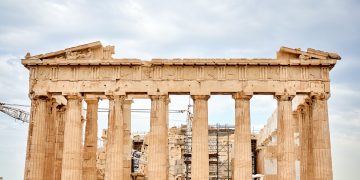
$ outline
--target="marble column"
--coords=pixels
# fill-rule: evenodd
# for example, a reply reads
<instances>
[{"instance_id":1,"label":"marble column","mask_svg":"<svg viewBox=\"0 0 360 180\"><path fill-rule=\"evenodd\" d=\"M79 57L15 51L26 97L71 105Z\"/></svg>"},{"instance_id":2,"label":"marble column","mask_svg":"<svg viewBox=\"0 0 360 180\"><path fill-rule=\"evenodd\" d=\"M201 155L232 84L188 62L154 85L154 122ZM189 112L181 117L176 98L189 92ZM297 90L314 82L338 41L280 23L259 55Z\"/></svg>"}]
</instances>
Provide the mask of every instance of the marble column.
<instances>
[{"instance_id":1,"label":"marble column","mask_svg":"<svg viewBox=\"0 0 360 180\"><path fill-rule=\"evenodd\" d=\"M192 98L194 102L194 115L192 125L192 146L191 175L191 179L198 180L209 180L209 161L208 138L208 100L210 96L206 95L193 95Z\"/></svg>"},{"instance_id":2,"label":"marble column","mask_svg":"<svg viewBox=\"0 0 360 180\"><path fill-rule=\"evenodd\" d=\"M83 154L83 179L90 180L96 180L97 178L96 156L97 148L97 140L98 122L97 124L98 118L98 98L96 97L87 97L85 100L87 104L86 118L85 137L84 147Z\"/></svg>"},{"instance_id":3,"label":"marble column","mask_svg":"<svg viewBox=\"0 0 360 180\"><path fill-rule=\"evenodd\" d=\"M312 134L313 129L312 128L312 102L311 98L307 98L305 101L305 118L308 118L308 128L307 130L309 134L308 135L308 142L307 161L307 179L310 180L314 177L314 167L312 159L313 155L312 148L313 147L312 140L313 139Z\"/></svg>"},{"instance_id":4,"label":"marble column","mask_svg":"<svg viewBox=\"0 0 360 180\"><path fill-rule=\"evenodd\" d=\"M235 100L235 146L234 150L233 179L241 179L248 180L252 179L252 168L251 145L251 137L250 114L250 103L251 95L246 95L239 93L232 95Z\"/></svg>"},{"instance_id":5,"label":"marble column","mask_svg":"<svg viewBox=\"0 0 360 180\"><path fill-rule=\"evenodd\" d=\"M57 180L61 180L62 162L63 155L64 135L64 124L65 110L65 106L61 106L63 107L57 107L56 110L56 130L55 128L56 134L55 145L55 149L54 176L52 179Z\"/></svg>"},{"instance_id":6,"label":"marble column","mask_svg":"<svg viewBox=\"0 0 360 180\"><path fill-rule=\"evenodd\" d=\"M112 140L114 125L114 99L111 95L109 98L109 103L108 122L108 127L106 133L106 138L104 142L105 144L105 154L106 158L105 167L105 176L110 173L109 171L111 170L111 166L110 159L111 161L113 155L110 151L112 146L113 146Z\"/></svg>"},{"instance_id":7,"label":"marble column","mask_svg":"<svg viewBox=\"0 0 360 180\"><path fill-rule=\"evenodd\" d=\"M149 139L148 164L148 180L167 180L168 178L168 134L167 117L168 95L150 95L151 101L151 106L150 129Z\"/></svg>"},{"instance_id":8,"label":"marble column","mask_svg":"<svg viewBox=\"0 0 360 180\"><path fill-rule=\"evenodd\" d=\"M300 176L301 180L308 180L308 176L309 170L308 166L309 144L309 133L310 135L309 126L309 117L307 113L308 113L306 109L307 109L306 105L300 105L298 108L297 113L299 121L300 144Z\"/></svg>"},{"instance_id":9,"label":"marble column","mask_svg":"<svg viewBox=\"0 0 360 180\"><path fill-rule=\"evenodd\" d=\"M288 95L276 95L275 97L278 102L277 112L278 110L277 117L277 151L278 155L277 162L277 180L295 180L296 176L295 167L295 161L296 157L295 153L294 134L292 106L292 100L294 96Z\"/></svg>"},{"instance_id":10,"label":"marble column","mask_svg":"<svg viewBox=\"0 0 360 180\"><path fill-rule=\"evenodd\" d=\"M82 108L81 97L78 95L68 95L67 98L67 105L65 113L64 143L63 152L62 168L61 179L64 180L82 180L82 127L81 116Z\"/></svg>"},{"instance_id":11,"label":"marble column","mask_svg":"<svg viewBox=\"0 0 360 180\"><path fill-rule=\"evenodd\" d=\"M328 94L322 93L324 94L311 94L312 104L312 117L311 122L312 128L311 126L312 131L311 152L312 157L311 158L313 167L313 178L311 179L318 180L333 180L331 151L330 136L329 128L328 111L327 99L330 98Z\"/></svg>"},{"instance_id":12,"label":"marble column","mask_svg":"<svg viewBox=\"0 0 360 180\"><path fill-rule=\"evenodd\" d=\"M105 180L118 180L123 178L123 172L124 168L123 163L123 134L124 121L123 114L123 105L125 96L115 96L109 100L114 102L109 104L114 107L110 107L109 118L113 118L109 120L109 129L108 138L109 136L108 143L106 153L107 153L106 158Z\"/></svg>"},{"instance_id":13,"label":"marble column","mask_svg":"<svg viewBox=\"0 0 360 180\"><path fill-rule=\"evenodd\" d=\"M45 158L46 156L45 162L44 179L52 179L54 175L55 163L55 149L56 131L57 105L58 105L56 102L52 101L48 101L47 109L48 107L47 114L46 127L47 131L46 140L46 151Z\"/></svg>"},{"instance_id":14,"label":"marble column","mask_svg":"<svg viewBox=\"0 0 360 180\"><path fill-rule=\"evenodd\" d=\"M124 167L123 174L124 172L123 178L124 180L131 179L131 158L132 148L131 129L131 105L133 101L131 100L125 99L127 100L124 100L123 108L124 128L124 158L123 156L124 162Z\"/></svg>"},{"instance_id":15,"label":"marble column","mask_svg":"<svg viewBox=\"0 0 360 180\"><path fill-rule=\"evenodd\" d=\"M46 127L47 109L48 111L47 104L48 100L47 97L38 96L32 98L31 103L31 111L29 127L28 136L27 151L25 169L24 179L29 180L40 180L44 179L45 160L46 142L46 133L47 135Z\"/></svg>"}]
</instances>

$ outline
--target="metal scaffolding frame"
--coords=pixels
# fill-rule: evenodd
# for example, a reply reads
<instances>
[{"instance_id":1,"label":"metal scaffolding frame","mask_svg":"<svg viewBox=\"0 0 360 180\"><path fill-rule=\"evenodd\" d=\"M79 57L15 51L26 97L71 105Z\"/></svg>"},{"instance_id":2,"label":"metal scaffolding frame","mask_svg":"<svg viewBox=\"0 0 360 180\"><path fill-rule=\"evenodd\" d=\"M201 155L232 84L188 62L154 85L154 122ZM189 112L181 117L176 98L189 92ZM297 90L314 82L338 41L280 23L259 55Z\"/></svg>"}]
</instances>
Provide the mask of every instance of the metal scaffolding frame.
<instances>
[{"instance_id":1,"label":"metal scaffolding frame","mask_svg":"<svg viewBox=\"0 0 360 180\"><path fill-rule=\"evenodd\" d=\"M218 180L220 179L224 179L231 180L231 168L230 149L231 151L230 135L234 133L234 127L226 125L224 127L218 124L214 126L209 126L209 142L208 140L209 148L209 175L210 179L214 179ZM185 134L184 143L184 151L185 175L185 180L191 180L191 144L192 134L191 127L192 115L193 114L189 113ZM221 137L225 137L225 140L221 140L220 141ZM220 172L225 171L225 174Z\"/></svg>"}]
</instances>

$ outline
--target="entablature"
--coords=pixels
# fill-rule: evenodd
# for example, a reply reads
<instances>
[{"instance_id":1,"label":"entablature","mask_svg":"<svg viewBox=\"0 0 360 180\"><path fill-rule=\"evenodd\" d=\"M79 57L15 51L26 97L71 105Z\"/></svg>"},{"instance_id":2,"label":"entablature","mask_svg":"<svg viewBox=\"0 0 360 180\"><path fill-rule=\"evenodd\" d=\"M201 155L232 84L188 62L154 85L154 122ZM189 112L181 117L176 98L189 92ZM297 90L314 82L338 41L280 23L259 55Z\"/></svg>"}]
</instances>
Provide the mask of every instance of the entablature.
<instances>
[{"instance_id":1,"label":"entablature","mask_svg":"<svg viewBox=\"0 0 360 180\"><path fill-rule=\"evenodd\" d=\"M99 41L87 44L78 46L54 52L33 56L28 53L22 61L23 65L30 70L30 92L48 92L52 93L73 92L91 92L102 93L115 92L120 94L133 93L145 93L156 92L186 94L224 94L242 91L251 92L255 94L275 94L286 90L292 93L329 92L329 71L341 57L335 53L331 53L310 49L306 52L296 49L281 47L277 54L276 59L249 59L239 58L225 59L221 58L167 59L153 59L149 61L143 61L139 59L113 59L114 47L110 46L103 47Z\"/></svg>"}]
</instances>

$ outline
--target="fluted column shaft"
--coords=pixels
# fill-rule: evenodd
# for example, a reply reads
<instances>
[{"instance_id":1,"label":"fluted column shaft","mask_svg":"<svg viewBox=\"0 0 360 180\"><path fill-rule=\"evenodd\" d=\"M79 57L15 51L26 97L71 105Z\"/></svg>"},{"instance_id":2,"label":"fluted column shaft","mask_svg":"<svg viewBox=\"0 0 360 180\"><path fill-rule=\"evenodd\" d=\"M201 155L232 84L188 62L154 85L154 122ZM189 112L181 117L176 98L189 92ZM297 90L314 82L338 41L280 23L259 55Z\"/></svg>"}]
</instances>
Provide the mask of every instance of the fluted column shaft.
<instances>
[{"instance_id":1,"label":"fluted column shaft","mask_svg":"<svg viewBox=\"0 0 360 180\"><path fill-rule=\"evenodd\" d=\"M94 97L90 98L88 98L85 100L87 104L86 118L85 139L84 145L83 162L83 179L90 180L96 180L97 178L96 158L97 146L97 138L98 122L97 124L98 116L98 98Z\"/></svg>"},{"instance_id":2,"label":"fluted column shaft","mask_svg":"<svg viewBox=\"0 0 360 180\"><path fill-rule=\"evenodd\" d=\"M327 100L330 96L327 94L318 94L316 95L312 95L312 121L311 125L312 133L311 150L313 170L313 178L311 179L318 180L333 180L332 165L331 150L330 137Z\"/></svg>"},{"instance_id":3,"label":"fluted column shaft","mask_svg":"<svg viewBox=\"0 0 360 180\"><path fill-rule=\"evenodd\" d=\"M47 133L46 128L47 106L47 97L34 97L31 102L31 114L30 119L28 136L27 151L25 169L24 179L29 180L42 180L44 175L45 163L46 139L46 135Z\"/></svg>"},{"instance_id":4,"label":"fluted column shaft","mask_svg":"<svg viewBox=\"0 0 360 180\"><path fill-rule=\"evenodd\" d=\"M82 176L82 129L81 114L81 110L82 106L80 97L76 95L67 96L67 107L65 113L65 120L64 139L63 156L62 165L62 169L61 180L81 180Z\"/></svg>"},{"instance_id":5,"label":"fluted column shaft","mask_svg":"<svg viewBox=\"0 0 360 180\"><path fill-rule=\"evenodd\" d=\"M65 111L65 107L59 107L61 108L56 108L56 129L55 150L54 175L53 179L55 180L59 180L61 179L62 165L63 152L64 136L64 125Z\"/></svg>"},{"instance_id":6,"label":"fluted column shaft","mask_svg":"<svg viewBox=\"0 0 360 180\"><path fill-rule=\"evenodd\" d=\"M107 152L106 159L105 180L121 180L123 177L123 129L124 125L123 114L123 110L124 96L115 96L109 100L114 102L109 104L114 106L110 107L109 118L109 123L108 144L106 154Z\"/></svg>"},{"instance_id":7,"label":"fluted column shaft","mask_svg":"<svg viewBox=\"0 0 360 180\"><path fill-rule=\"evenodd\" d=\"M211 97L207 95L196 95L191 97L194 101L194 116L192 124L192 146L191 175L191 179L198 180L209 180L209 161L208 138L208 104L207 100Z\"/></svg>"},{"instance_id":8,"label":"fluted column shaft","mask_svg":"<svg viewBox=\"0 0 360 180\"><path fill-rule=\"evenodd\" d=\"M168 95L153 95L155 96L150 96L151 100L151 107L150 130L149 142L148 165L148 176L149 180L168 180L168 136L167 117Z\"/></svg>"},{"instance_id":9,"label":"fluted column shaft","mask_svg":"<svg viewBox=\"0 0 360 180\"><path fill-rule=\"evenodd\" d=\"M277 151L278 155L277 162L277 179L282 180L295 180L296 176L295 169L295 151L294 136L294 132L292 112L292 100L294 96L286 95L277 95L276 98L278 102L277 115L278 115L277 120Z\"/></svg>"},{"instance_id":10,"label":"fluted column shaft","mask_svg":"<svg viewBox=\"0 0 360 180\"><path fill-rule=\"evenodd\" d=\"M244 95L239 93L237 93L232 96L235 100L235 139L234 160L233 179L246 180L250 180L252 177L252 167L251 146L251 138L250 115L250 100L252 96L248 95Z\"/></svg>"},{"instance_id":11,"label":"fluted column shaft","mask_svg":"<svg viewBox=\"0 0 360 180\"><path fill-rule=\"evenodd\" d=\"M309 147L309 133L310 135L309 126L309 114L308 110L309 108L305 105L301 105L298 110L297 112L299 120L300 144L300 176L301 180L308 180L309 167L308 167Z\"/></svg>"},{"instance_id":12,"label":"fluted column shaft","mask_svg":"<svg viewBox=\"0 0 360 180\"><path fill-rule=\"evenodd\" d=\"M113 97L110 97L109 102L108 122L108 126L105 144L106 149L105 150L106 154L105 172L105 176L108 176L109 172L110 174L111 166L110 160L112 159L113 153L110 152L111 148L113 145L112 140L114 125L114 101Z\"/></svg>"},{"instance_id":13,"label":"fluted column shaft","mask_svg":"<svg viewBox=\"0 0 360 180\"><path fill-rule=\"evenodd\" d=\"M123 156L124 162L124 169L123 174L124 172L123 178L124 180L131 179L131 156L132 148L131 129L131 105L133 101L131 100L125 100L123 106L124 127L124 158Z\"/></svg>"},{"instance_id":14,"label":"fluted column shaft","mask_svg":"<svg viewBox=\"0 0 360 180\"><path fill-rule=\"evenodd\" d=\"M46 156L45 162L44 179L52 179L54 175L55 163L55 150L56 130L57 107L57 103L52 101L48 101L47 106L48 110L47 111L46 130L47 128L46 143L46 151L45 158Z\"/></svg>"}]
</instances>

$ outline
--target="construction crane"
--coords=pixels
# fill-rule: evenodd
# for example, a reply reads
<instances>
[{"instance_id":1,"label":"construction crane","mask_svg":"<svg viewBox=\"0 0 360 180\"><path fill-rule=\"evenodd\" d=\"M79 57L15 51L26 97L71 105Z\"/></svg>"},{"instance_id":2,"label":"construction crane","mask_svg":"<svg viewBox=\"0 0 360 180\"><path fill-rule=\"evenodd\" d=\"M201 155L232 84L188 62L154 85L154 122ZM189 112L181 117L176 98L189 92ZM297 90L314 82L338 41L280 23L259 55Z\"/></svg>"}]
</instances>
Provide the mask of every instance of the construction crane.
<instances>
[{"instance_id":1,"label":"construction crane","mask_svg":"<svg viewBox=\"0 0 360 180\"><path fill-rule=\"evenodd\" d=\"M29 122L29 113L21 109L15 107L18 106L22 106L24 105L8 104L0 102L0 111L12 117L17 120L27 123Z\"/></svg>"},{"instance_id":2,"label":"construction crane","mask_svg":"<svg viewBox=\"0 0 360 180\"><path fill-rule=\"evenodd\" d=\"M17 108L18 107L29 107L28 105L10 104L0 102L0 111L12 117L17 120L27 123L29 122L29 113L21 109ZM140 113L150 113L151 109L131 109L131 112ZM169 113L182 113L186 112L186 110L169 110ZM107 112L110 110L107 108L99 108L99 111L97 112ZM84 109L85 111L87 110L85 109Z\"/></svg>"}]
</instances>

